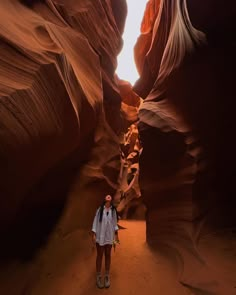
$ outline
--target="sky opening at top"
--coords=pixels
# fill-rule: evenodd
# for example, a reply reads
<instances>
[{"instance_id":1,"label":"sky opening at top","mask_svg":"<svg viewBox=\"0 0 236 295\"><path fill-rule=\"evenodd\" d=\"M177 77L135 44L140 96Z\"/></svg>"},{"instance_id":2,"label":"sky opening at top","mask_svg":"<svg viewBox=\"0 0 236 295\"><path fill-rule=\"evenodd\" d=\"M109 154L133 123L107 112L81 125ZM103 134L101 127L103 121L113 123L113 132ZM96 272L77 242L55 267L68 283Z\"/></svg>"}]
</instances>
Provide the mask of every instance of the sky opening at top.
<instances>
[{"instance_id":1,"label":"sky opening at top","mask_svg":"<svg viewBox=\"0 0 236 295\"><path fill-rule=\"evenodd\" d=\"M140 28L145 9L148 0L126 0L128 7L128 14L126 19L125 30L123 36L124 43L123 48L121 52L118 57L118 66L116 72L120 79L129 81L133 85L139 77L136 67L134 59L134 51L133 53L134 46L140 34Z\"/></svg>"}]
</instances>

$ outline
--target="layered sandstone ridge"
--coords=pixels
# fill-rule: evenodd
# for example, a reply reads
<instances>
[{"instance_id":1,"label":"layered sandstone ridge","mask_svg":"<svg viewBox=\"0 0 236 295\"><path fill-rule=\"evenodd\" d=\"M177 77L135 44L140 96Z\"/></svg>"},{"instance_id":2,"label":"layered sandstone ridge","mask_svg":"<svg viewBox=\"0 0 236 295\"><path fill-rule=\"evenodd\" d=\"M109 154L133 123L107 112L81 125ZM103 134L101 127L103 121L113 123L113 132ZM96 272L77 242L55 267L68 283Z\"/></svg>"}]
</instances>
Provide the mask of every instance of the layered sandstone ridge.
<instances>
[{"instance_id":1,"label":"layered sandstone ridge","mask_svg":"<svg viewBox=\"0 0 236 295\"><path fill-rule=\"evenodd\" d=\"M189 288L195 294L235 294L235 279L232 274L235 273L235 231L231 230L236 226L235 211L235 176L234 172L236 163L234 134L236 130L236 124L234 119L235 101L235 27L234 20L236 13L234 1L230 1L222 7L222 1L207 1L203 3L192 1L150 0L144 18L145 29L139 39L135 49L136 60L141 76L133 88L144 100L139 111L139 130L143 149L140 159L140 187L147 209L147 241L157 249L162 249L178 271L180 283ZM149 16L155 16L155 20L149 21Z\"/></svg>"},{"instance_id":2,"label":"layered sandstone ridge","mask_svg":"<svg viewBox=\"0 0 236 295\"><path fill-rule=\"evenodd\" d=\"M98 182L104 189L97 188L97 196L91 196L95 200L90 211L91 215L105 192L115 192L120 167L119 144L119 135L123 125L120 113L121 99L115 78L116 58L122 46L121 34L123 30L126 13L126 1L94 1L90 0L80 1L51 1L23 1L11 0L0 2L0 41L0 115L1 119L0 146L1 165L0 170L1 203L0 210L0 232L5 238L1 245L4 249L0 254L21 255L23 251L28 257L31 248L35 248L42 240L39 234L45 235L55 223L63 210L70 187L79 167L83 167L81 173L84 186L91 182ZM81 226L91 221L88 214L85 222L81 221Z\"/></svg>"}]
</instances>

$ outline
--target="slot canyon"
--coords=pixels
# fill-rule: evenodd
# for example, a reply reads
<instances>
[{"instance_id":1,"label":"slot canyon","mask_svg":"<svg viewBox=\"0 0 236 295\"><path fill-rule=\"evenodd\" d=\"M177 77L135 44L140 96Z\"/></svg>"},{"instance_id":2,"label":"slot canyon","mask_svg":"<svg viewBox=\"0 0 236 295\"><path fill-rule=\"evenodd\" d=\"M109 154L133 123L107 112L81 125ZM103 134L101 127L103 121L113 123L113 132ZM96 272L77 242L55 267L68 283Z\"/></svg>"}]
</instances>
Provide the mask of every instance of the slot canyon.
<instances>
[{"instance_id":1,"label":"slot canyon","mask_svg":"<svg viewBox=\"0 0 236 295\"><path fill-rule=\"evenodd\" d=\"M141 24L133 24L140 27L140 34L133 49L133 53L139 77L133 85L117 74L117 59L124 45L123 35L128 11L126 0L1 0L0 5L0 236L0 295L95 295L104 292L114 295L157 295L236 295L236 173L236 149L234 112L236 108L235 86L236 82L236 0L223 1L215 0L147 0ZM120 245L112 249L111 286L107 291L97 289L95 278L95 264L96 252L91 240L91 228L95 212L107 193L112 195L118 212Z\"/></svg>"}]
</instances>

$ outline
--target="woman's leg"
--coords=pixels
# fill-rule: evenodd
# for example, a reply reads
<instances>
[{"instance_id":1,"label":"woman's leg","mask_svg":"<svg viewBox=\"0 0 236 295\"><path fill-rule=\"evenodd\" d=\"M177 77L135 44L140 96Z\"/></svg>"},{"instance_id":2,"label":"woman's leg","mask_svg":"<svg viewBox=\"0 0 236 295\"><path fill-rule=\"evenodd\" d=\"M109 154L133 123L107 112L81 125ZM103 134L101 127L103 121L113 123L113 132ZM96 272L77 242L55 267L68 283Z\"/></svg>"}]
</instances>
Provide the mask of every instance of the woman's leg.
<instances>
[{"instance_id":1,"label":"woman's leg","mask_svg":"<svg viewBox=\"0 0 236 295\"><path fill-rule=\"evenodd\" d=\"M111 253L112 245L107 245L103 246L105 247L105 276L104 284L105 282L105 288L109 288L110 286L110 279L109 274L110 270L111 258Z\"/></svg>"},{"instance_id":2,"label":"woman's leg","mask_svg":"<svg viewBox=\"0 0 236 295\"><path fill-rule=\"evenodd\" d=\"M104 246L100 246L97 242L96 244L97 251L96 264L96 268L97 274L101 274L102 262L103 255L104 251Z\"/></svg>"},{"instance_id":3,"label":"woman's leg","mask_svg":"<svg viewBox=\"0 0 236 295\"><path fill-rule=\"evenodd\" d=\"M106 275L109 275L111 262L111 253L112 245L106 245L104 246L105 250L105 271Z\"/></svg>"}]
</instances>

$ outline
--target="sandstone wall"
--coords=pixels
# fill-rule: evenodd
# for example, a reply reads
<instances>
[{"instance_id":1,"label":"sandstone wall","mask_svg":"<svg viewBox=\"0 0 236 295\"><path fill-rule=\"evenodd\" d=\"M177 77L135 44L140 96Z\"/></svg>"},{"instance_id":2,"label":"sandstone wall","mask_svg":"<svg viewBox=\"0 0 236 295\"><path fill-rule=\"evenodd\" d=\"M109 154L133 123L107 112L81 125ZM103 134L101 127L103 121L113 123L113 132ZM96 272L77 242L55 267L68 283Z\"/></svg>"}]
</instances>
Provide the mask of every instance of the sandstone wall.
<instances>
[{"instance_id":1,"label":"sandstone wall","mask_svg":"<svg viewBox=\"0 0 236 295\"><path fill-rule=\"evenodd\" d=\"M122 122L120 114L121 100L115 79L116 58L122 46L121 34L123 30L127 10L125 1L89 1L62 1L23 1L11 0L0 2L0 94L0 157L1 161L0 172L1 205L0 210L0 232L5 238L1 245L4 249L1 253L6 256L6 249L11 256L16 251L18 256L22 251L26 254L42 242L62 213L75 176L81 171L84 183L94 182L97 193L90 196L94 202L85 221L81 221L81 227L90 222L95 209L105 192L115 192L120 163L119 152L119 135L122 128ZM97 180L104 189L96 188Z\"/></svg>"},{"instance_id":2,"label":"sandstone wall","mask_svg":"<svg viewBox=\"0 0 236 295\"><path fill-rule=\"evenodd\" d=\"M213 235L214 231L228 230L236 225L235 212L235 179L234 172L236 163L234 134L236 130L236 124L234 119L235 99L235 26L234 22L235 6L232 0L222 7L222 1L209 1L202 3L194 1L176 1L162 0L160 4L158 15L148 31L152 32L150 46L145 52L141 77L133 88L141 97L145 99L139 110L139 124L140 136L143 149L140 160L140 182L141 190L147 209L147 239L150 245L167 252L179 273L181 283L201 294L233 294L234 290L227 287L227 270L212 266L209 261L208 254L201 252L199 245L206 235ZM151 15L155 15L155 4L160 1L150 1L145 18L150 14L150 7L154 7ZM138 44L136 50L143 47Z\"/></svg>"}]
</instances>

